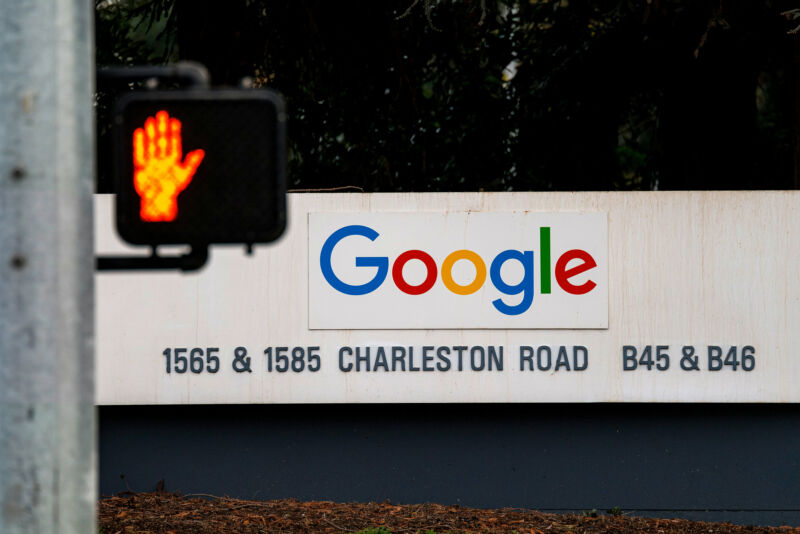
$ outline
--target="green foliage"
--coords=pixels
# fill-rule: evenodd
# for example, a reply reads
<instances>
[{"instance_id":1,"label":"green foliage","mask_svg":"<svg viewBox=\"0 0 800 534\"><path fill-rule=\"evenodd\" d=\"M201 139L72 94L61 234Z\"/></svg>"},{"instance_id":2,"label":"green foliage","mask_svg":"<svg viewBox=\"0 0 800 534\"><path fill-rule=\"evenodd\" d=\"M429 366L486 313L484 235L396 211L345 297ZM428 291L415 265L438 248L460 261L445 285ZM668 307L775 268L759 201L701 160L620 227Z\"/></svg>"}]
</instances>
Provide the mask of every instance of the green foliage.
<instances>
[{"instance_id":1,"label":"green foliage","mask_svg":"<svg viewBox=\"0 0 800 534\"><path fill-rule=\"evenodd\" d=\"M98 3L98 64L129 64L191 59L207 64L216 83L233 84L244 75L282 92L288 101L290 186L302 189L354 185L369 191L687 189L790 187L794 185L795 92L793 44L779 12L787 7L778 1L741 3L680 0L601 0L590 2L559 0L438 1L388 0L384 2L235 0L221 4L208 0L104 0Z\"/></svg>"},{"instance_id":2,"label":"green foliage","mask_svg":"<svg viewBox=\"0 0 800 534\"><path fill-rule=\"evenodd\" d=\"M606 511L609 515L614 516L619 516L623 515L624 512L622 510L619 506L616 506Z\"/></svg>"},{"instance_id":3,"label":"green foliage","mask_svg":"<svg viewBox=\"0 0 800 534\"><path fill-rule=\"evenodd\" d=\"M177 60L175 45L176 13L173 0L96 0L95 37L97 54L96 61L101 66L115 65L156 64Z\"/></svg>"}]
</instances>

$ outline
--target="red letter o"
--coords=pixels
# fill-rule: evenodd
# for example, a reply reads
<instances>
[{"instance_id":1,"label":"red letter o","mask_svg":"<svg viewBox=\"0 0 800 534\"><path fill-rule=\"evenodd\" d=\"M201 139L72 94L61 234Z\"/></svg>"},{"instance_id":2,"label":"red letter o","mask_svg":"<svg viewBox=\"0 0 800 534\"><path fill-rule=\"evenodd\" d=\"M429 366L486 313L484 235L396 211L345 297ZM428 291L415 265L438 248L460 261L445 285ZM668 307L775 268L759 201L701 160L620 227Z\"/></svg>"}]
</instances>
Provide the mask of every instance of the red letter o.
<instances>
[{"instance_id":1,"label":"red letter o","mask_svg":"<svg viewBox=\"0 0 800 534\"><path fill-rule=\"evenodd\" d=\"M392 275L394 282L399 289L405 293L412 295L418 295L427 292L435 283L437 276L437 267L432 257L428 254L419 250L410 250L403 253L395 260L392 270ZM427 272L426 279L419 285L415 286L408 284L403 277L403 268L407 262L413 259L421 260L425 265Z\"/></svg>"}]
</instances>

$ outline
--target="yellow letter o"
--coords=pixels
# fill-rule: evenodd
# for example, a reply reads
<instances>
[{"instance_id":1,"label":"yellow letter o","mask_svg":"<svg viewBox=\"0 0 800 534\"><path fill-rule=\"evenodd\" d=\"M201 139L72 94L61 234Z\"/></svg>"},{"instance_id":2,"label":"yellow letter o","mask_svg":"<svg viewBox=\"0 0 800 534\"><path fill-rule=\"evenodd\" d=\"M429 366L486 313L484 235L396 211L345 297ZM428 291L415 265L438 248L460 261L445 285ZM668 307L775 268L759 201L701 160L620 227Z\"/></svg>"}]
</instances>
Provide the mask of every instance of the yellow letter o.
<instances>
[{"instance_id":1,"label":"yellow letter o","mask_svg":"<svg viewBox=\"0 0 800 534\"><path fill-rule=\"evenodd\" d=\"M456 294L463 295L469 295L479 290L485 282L486 276L486 267L484 262L480 256L474 252L469 250L458 250L447 256L442 265L441 270L441 277L444 284L447 289ZM455 282L452 277L452 269L455 263L460 260L466 260L471 262L475 266L476 272L475 279L469 284L465 285L461 285Z\"/></svg>"}]
</instances>

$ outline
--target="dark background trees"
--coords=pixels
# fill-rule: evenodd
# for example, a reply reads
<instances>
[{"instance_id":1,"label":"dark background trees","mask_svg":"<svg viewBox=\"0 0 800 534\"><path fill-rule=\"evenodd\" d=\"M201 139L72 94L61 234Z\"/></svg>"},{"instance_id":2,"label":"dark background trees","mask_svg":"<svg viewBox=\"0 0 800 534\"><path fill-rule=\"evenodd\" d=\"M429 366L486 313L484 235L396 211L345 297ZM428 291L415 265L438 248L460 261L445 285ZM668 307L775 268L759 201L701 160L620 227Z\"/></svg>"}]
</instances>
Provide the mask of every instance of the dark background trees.
<instances>
[{"instance_id":1,"label":"dark background trees","mask_svg":"<svg viewBox=\"0 0 800 534\"><path fill-rule=\"evenodd\" d=\"M438 0L300 0L289 2L274 0L105 0L98 3L97 32L98 64L143 63L190 59L206 64L216 85L236 85L245 75L284 94L289 107L289 165L291 188L323 188L350 185L369 191L722 189L796 188L797 184L797 46L783 11L796 7L792 2L728 0L524 0Z\"/></svg>"}]
</instances>

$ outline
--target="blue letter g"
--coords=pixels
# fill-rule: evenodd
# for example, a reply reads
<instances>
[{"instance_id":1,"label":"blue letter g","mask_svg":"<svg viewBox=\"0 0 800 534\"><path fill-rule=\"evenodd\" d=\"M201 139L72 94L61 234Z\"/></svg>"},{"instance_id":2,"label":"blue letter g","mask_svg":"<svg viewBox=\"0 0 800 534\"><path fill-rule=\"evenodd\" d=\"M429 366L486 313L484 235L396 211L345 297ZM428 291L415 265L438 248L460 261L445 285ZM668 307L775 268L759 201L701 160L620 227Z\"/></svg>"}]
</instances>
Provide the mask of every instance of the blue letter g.
<instances>
[{"instance_id":1,"label":"blue letter g","mask_svg":"<svg viewBox=\"0 0 800 534\"><path fill-rule=\"evenodd\" d=\"M322 247L320 255L320 266L324 277L332 287L340 292L350 295L361 295L370 293L379 287L388 275L388 257L355 257L355 267L378 267L377 273L371 281L361 285L351 285L343 282L334 274L331 264L332 252L337 243L346 237L356 235L363 236L373 241L380 235L374 230L364 225L351 225L342 228L331 234Z\"/></svg>"}]
</instances>

